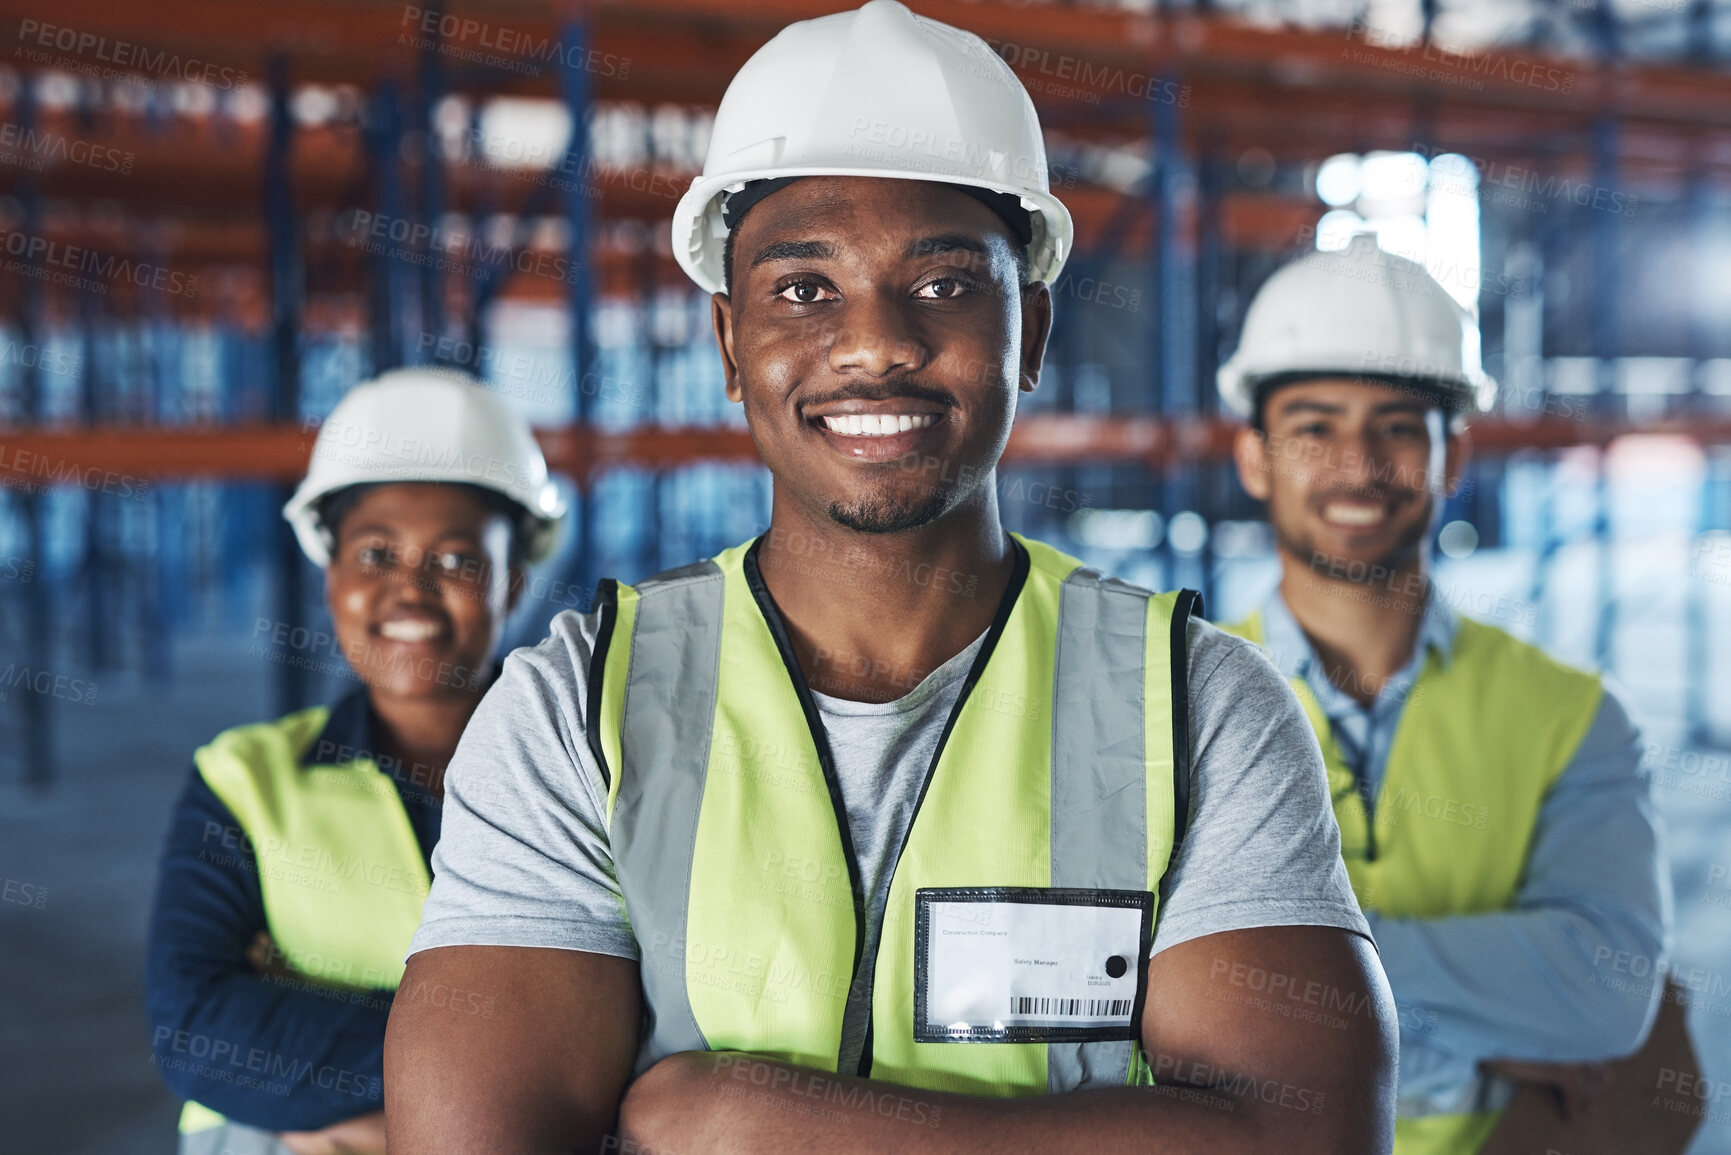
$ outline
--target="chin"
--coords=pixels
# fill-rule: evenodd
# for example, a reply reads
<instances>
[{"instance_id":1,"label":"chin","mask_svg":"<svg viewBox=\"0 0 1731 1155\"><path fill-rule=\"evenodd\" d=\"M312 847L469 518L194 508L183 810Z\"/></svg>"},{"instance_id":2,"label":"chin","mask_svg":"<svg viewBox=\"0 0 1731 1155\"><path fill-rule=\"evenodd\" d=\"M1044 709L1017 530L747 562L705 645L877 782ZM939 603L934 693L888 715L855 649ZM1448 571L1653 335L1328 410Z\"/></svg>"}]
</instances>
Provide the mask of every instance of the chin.
<instances>
[{"instance_id":1,"label":"chin","mask_svg":"<svg viewBox=\"0 0 1731 1155\"><path fill-rule=\"evenodd\" d=\"M1320 525L1306 528L1309 532L1296 536L1276 532L1289 555L1321 577L1345 577L1349 580L1369 581L1371 571L1383 575L1417 565L1420 559L1419 544L1423 537L1422 529L1415 535L1410 529L1402 528L1381 531L1373 535L1353 536L1341 540L1335 527ZM1350 575L1333 571L1348 570Z\"/></svg>"},{"instance_id":2,"label":"chin","mask_svg":"<svg viewBox=\"0 0 1731 1155\"><path fill-rule=\"evenodd\" d=\"M831 502L827 511L831 521L856 532L874 534L892 534L919 528L938 520L949 509L946 495L939 493L920 499L871 499Z\"/></svg>"},{"instance_id":3,"label":"chin","mask_svg":"<svg viewBox=\"0 0 1731 1155\"><path fill-rule=\"evenodd\" d=\"M484 663L453 655L439 654L417 658L414 664L421 673L398 668L383 667L359 671L360 675L373 695L391 698L429 700L448 696L478 687Z\"/></svg>"}]
</instances>

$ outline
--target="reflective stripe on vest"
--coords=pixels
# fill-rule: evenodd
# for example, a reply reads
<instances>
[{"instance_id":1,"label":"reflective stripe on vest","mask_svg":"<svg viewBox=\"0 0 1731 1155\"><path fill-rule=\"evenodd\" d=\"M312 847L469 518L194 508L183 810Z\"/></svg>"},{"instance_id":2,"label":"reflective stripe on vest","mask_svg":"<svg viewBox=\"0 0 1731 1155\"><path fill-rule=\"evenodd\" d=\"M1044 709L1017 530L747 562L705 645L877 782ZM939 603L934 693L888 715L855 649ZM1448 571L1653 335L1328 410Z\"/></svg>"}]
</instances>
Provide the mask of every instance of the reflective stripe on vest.
<instances>
[{"instance_id":1,"label":"reflective stripe on vest","mask_svg":"<svg viewBox=\"0 0 1731 1155\"><path fill-rule=\"evenodd\" d=\"M1434 918L1509 909L1515 902L1544 797L1570 761L1597 712L1602 692L1599 677L1564 665L1497 628L1462 617L1447 666L1429 652L1404 704L1374 806L1374 827L1324 712L1303 676L1290 680L1317 734L1327 768L1344 857L1355 893L1363 909L1394 917ZM1395 1155L1454 1155L1476 1151L1493 1128L1501 1110L1397 1118ZM1259 611L1228 631L1261 645L1265 639Z\"/></svg>"},{"instance_id":2,"label":"reflective stripe on vest","mask_svg":"<svg viewBox=\"0 0 1731 1155\"><path fill-rule=\"evenodd\" d=\"M230 729L196 752L194 761L204 782L232 813L255 857L268 931L288 966L310 984L354 991L397 988L430 882L420 846L394 782L365 757L341 764L302 763L301 756L325 726L329 709L317 706L274 721ZM307 1063L297 1056L263 1056L264 1070L243 1069L267 1081L295 1081ZM222 1115L190 1101L181 1115L181 1132L204 1130L224 1122ZM233 855L236 838L225 832L209 840L210 855Z\"/></svg>"},{"instance_id":3,"label":"reflective stripe on vest","mask_svg":"<svg viewBox=\"0 0 1731 1155\"><path fill-rule=\"evenodd\" d=\"M1104 578L1044 545L1018 537L1017 570L945 729L899 856L891 856L880 946L869 934L870 917L823 727L748 544L633 587L606 585L588 698L598 759L608 779L610 840L629 917L640 946L647 1015L638 1069L680 1050L743 1050L908 1085L992 1096L1123 1084L1146 1071L1133 1042L928 1044L913 1042L914 892L923 887L1014 886L1159 890L1188 801L1186 625L1197 599L1189 592L1158 595ZM842 1054L842 1039L864 1035L864 1046Z\"/></svg>"}]
</instances>

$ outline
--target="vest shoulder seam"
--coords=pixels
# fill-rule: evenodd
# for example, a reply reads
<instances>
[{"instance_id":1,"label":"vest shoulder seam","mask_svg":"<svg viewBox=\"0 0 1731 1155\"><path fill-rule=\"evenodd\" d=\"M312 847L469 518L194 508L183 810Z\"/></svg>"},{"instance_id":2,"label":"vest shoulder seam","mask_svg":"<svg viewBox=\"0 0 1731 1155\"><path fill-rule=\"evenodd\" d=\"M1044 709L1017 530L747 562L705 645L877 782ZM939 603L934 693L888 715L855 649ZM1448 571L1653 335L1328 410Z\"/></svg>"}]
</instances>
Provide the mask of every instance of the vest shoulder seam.
<instances>
[{"instance_id":1,"label":"vest shoulder seam","mask_svg":"<svg viewBox=\"0 0 1731 1155\"><path fill-rule=\"evenodd\" d=\"M281 741L290 746L292 755L298 763L305 749L317 736L319 729L309 726L304 736L295 732L299 726L327 707L313 706L271 720L238 725L220 732L195 752L195 759L207 754L242 755L256 748L260 743Z\"/></svg>"},{"instance_id":2,"label":"vest shoulder seam","mask_svg":"<svg viewBox=\"0 0 1731 1155\"><path fill-rule=\"evenodd\" d=\"M1078 567L1062 580L1062 584L1083 588L1091 588L1103 593L1137 597L1147 600L1161 596L1159 592L1098 571L1085 565Z\"/></svg>"},{"instance_id":3,"label":"vest shoulder seam","mask_svg":"<svg viewBox=\"0 0 1731 1155\"><path fill-rule=\"evenodd\" d=\"M720 568L710 559L655 575L628 587L621 583L622 587L629 588L641 598L660 592L681 588L700 583L722 580L724 576Z\"/></svg>"},{"instance_id":4,"label":"vest shoulder seam","mask_svg":"<svg viewBox=\"0 0 1731 1155\"><path fill-rule=\"evenodd\" d=\"M1517 637L1500 627L1462 615L1456 637L1456 657L1457 661L1463 632L1468 646L1487 643L1502 648L1505 654L1514 656L1530 665L1532 673L1545 677L1552 677L1562 684L1572 683L1583 692L1590 685L1597 688L1603 683L1601 674L1561 660L1541 647Z\"/></svg>"}]
</instances>

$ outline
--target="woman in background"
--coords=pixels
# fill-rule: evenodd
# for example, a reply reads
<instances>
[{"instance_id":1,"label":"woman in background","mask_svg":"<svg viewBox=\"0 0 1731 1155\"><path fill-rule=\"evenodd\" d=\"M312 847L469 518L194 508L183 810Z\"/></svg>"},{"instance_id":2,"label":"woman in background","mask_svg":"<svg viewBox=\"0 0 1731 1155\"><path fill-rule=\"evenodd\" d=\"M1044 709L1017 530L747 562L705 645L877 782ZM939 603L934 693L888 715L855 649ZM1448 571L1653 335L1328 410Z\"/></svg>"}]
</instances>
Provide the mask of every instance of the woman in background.
<instances>
[{"instance_id":1,"label":"woman in background","mask_svg":"<svg viewBox=\"0 0 1731 1155\"><path fill-rule=\"evenodd\" d=\"M495 395L468 378L438 369L391 372L351 390L320 429L308 474L284 510L309 558L325 569L333 638L276 622L268 632L281 657L317 668L346 665L360 683L332 703L226 731L195 753L193 772L172 816L150 928L146 993L155 1062L172 1089L188 1100L180 1122L182 1155L263 1155L384 1151L382 1053L387 1017L403 972L403 961L430 883L430 857L439 833L443 773L467 721L497 671L492 659L527 565L547 555L563 508L529 428Z\"/></svg>"}]
</instances>

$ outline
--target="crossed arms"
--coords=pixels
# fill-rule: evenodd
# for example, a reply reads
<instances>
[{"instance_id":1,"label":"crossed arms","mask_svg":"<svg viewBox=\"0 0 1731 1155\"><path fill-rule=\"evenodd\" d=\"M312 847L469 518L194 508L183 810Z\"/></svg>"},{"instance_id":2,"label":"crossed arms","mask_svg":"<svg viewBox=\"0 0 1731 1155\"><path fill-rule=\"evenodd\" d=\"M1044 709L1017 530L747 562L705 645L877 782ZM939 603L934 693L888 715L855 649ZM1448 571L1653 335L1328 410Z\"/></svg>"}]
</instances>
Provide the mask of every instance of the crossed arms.
<instances>
[{"instance_id":1,"label":"crossed arms","mask_svg":"<svg viewBox=\"0 0 1731 1155\"><path fill-rule=\"evenodd\" d=\"M670 1056L631 1083L641 1006L637 964L629 959L557 949L472 946L439 947L413 955L404 982L481 993L487 1016L429 999L395 1005L385 1049L386 1105L392 1155L475 1152L521 1155L596 1151L664 1155L723 1155L735 1152L1051 1153L1174 1152L1387 1152L1392 1142L1397 1038L1392 1000L1370 943L1343 929L1295 925L1215 933L1172 947L1151 960L1141 1043L1161 1087L1127 1087L1015 1099L982 1098L900 1087L737 1054L693 1052Z\"/></svg>"}]
</instances>

